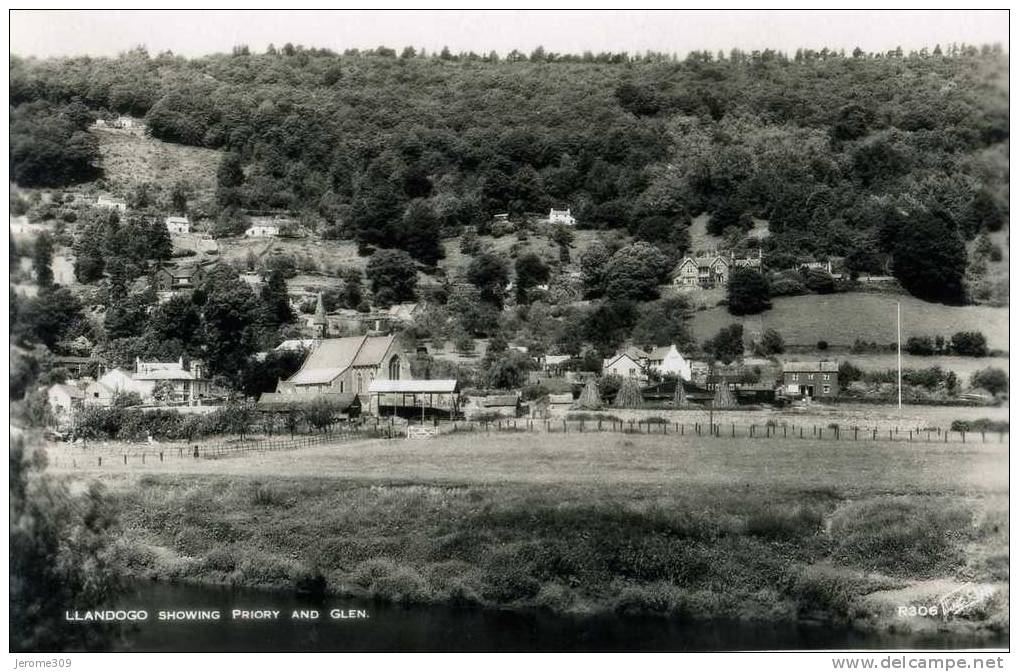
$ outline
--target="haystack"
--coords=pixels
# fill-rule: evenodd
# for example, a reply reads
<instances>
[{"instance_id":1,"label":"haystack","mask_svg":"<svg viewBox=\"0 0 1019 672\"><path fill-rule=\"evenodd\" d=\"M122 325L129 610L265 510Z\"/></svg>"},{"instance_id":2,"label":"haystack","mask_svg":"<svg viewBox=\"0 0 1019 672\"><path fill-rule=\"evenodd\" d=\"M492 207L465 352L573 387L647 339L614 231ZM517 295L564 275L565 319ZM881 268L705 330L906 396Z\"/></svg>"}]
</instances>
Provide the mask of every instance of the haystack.
<instances>
[{"instance_id":1,"label":"haystack","mask_svg":"<svg viewBox=\"0 0 1019 672\"><path fill-rule=\"evenodd\" d=\"M614 399L614 406L622 408L641 408L643 405L643 399L639 383L637 379L627 377L623 382Z\"/></svg>"},{"instance_id":2,"label":"haystack","mask_svg":"<svg viewBox=\"0 0 1019 672\"><path fill-rule=\"evenodd\" d=\"M727 382L723 380L717 383L713 404L714 408L727 408L736 406L736 402Z\"/></svg>"},{"instance_id":3,"label":"haystack","mask_svg":"<svg viewBox=\"0 0 1019 672\"><path fill-rule=\"evenodd\" d=\"M682 379L677 379L673 400L673 407L678 407L688 404Z\"/></svg>"},{"instance_id":4,"label":"haystack","mask_svg":"<svg viewBox=\"0 0 1019 672\"><path fill-rule=\"evenodd\" d=\"M576 408L586 410L600 410L603 406L597 385L593 378L589 378L575 405Z\"/></svg>"}]
</instances>

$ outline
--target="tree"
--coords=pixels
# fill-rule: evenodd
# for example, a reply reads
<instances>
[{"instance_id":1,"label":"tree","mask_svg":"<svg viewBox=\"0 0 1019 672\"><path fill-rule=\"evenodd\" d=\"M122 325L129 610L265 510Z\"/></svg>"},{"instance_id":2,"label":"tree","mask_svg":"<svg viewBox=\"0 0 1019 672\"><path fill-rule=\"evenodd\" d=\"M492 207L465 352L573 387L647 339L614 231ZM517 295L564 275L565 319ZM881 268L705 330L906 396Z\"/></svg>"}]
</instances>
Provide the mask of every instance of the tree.
<instances>
[{"instance_id":1,"label":"tree","mask_svg":"<svg viewBox=\"0 0 1019 672\"><path fill-rule=\"evenodd\" d=\"M704 343L703 349L715 359L727 364L742 356L744 351L743 332L743 326L737 323L720 329L715 336Z\"/></svg>"},{"instance_id":2,"label":"tree","mask_svg":"<svg viewBox=\"0 0 1019 672\"><path fill-rule=\"evenodd\" d=\"M598 241L590 245L580 256L581 278L586 294L590 297L595 298L604 294L605 276L605 268L612 254L602 242Z\"/></svg>"},{"instance_id":3,"label":"tree","mask_svg":"<svg viewBox=\"0 0 1019 672\"><path fill-rule=\"evenodd\" d=\"M517 258L515 265L516 284L515 284L517 304L523 304L528 303L528 291L535 286L547 282L550 276L550 271L548 267L539 256L533 253L528 253Z\"/></svg>"},{"instance_id":4,"label":"tree","mask_svg":"<svg viewBox=\"0 0 1019 672\"><path fill-rule=\"evenodd\" d=\"M726 199L712 214L707 225L707 229L708 233L717 236L723 235L725 231L731 227L735 227L741 229L748 229L747 223L747 219L744 215L746 211L743 206L733 199ZM752 219L750 223L752 227Z\"/></svg>"},{"instance_id":5,"label":"tree","mask_svg":"<svg viewBox=\"0 0 1019 672\"><path fill-rule=\"evenodd\" d=\"M637 242L620 249L610 257L604 268L605 290L606 295L614 299L644 300L657 298L659 285L664 282L670 269L669 260L654 246L645 242Z\"/></svg>"},{"instance_id":6,"label":"tree","mask_svg":"<svg viewBox=\"0 0 1019 672\"><path fill-rule=\"evenodd\" d=\"M33 267L39 288L44 291L50 289L53 285L52 259L53 249L53 242L51 237L47 232L42 232L36 238L33 245Z\"/></svg>"},{"instance_id":7,"label":"tree","mask_svg":"<svg viewBox=\"0 0 1019 672\"><path fill-rule=\"evenodd\" d=\"M344 269L342 273L343 282L341 292L341 303L343 307L350 309L355 309L360 305L363 300L362 285L362 274L360 270L356 268Z\"/></svg>"},{"instance_id":8,"label":"tree","mask_svg":"<svg viewBox=\"0 0 1019 672\"><path fill-rule=\"evenodd\" d=\"M1006 372L997 368L989 367L984 369L977 371L971 376L971 386L983 388L996 395L1006 393L1008 389L1009 378Z\"/></svg>"},{"instance_id":9,"label":"tree","mask_svg":"<svg viewBox=\"0 0 1019 672\"><path fill-rule=\"evenodd\" d=\"M64 618L63 611L53 605L105 605L113 603L120 590L118 573L113 566L111 529L115 520L103 496L102 486L94 482L83 494L73 495L63 481L54 479L45 473L46 457L41 449L27 449L22 438L11 438L9 466L10 504L10 645L12 650L43 652L77 650L95 651L111 648L119 631L113 623L93 623L85 628Z\"/></svg>"},{"instance_id":10,"label":"tree","mask_svg":"<svg viewBox=\"0 0 1019 672\"><path fill-rule=\"evenodd\" d=\"M898 227L893 245L893 273L907 291L922 299L957 303L962 301L964 294L962 281L966 271L967 259L965 244L953 225L938 215L922 212L911 218L908 224Z\"/></svg>"},{"instance_id":11,"label":"tree","mask_svg":"<svg viewBox=\"0 0 1019 672\"><path fill-rule=\"evenodd\" d=\"M498 310L502 310L506 286L509 280L509 274L508 265L502 256L489 252L483 252L472 259L467 268L466 273L467 280L479 289L481 300L494 306Z\"/></svg>"},{"instance_id":12,"label":"tree","mask_svg":"<svg viewBox=\"0 0 1019 672\"><path fill-rule=\"evenodd\" d=\"M986 189L980 189L974 196L969 205L965 223L968 231L971 235L982 230L987 231L997 231L1002 228L1004 216L1001 209L993 195Z\"/></svg>"},{"instance_id":13,"label":"tree","mask_svg":"<svg viewBox=\"0 0 1019 672\"><path fill-rule=\"evenodd\" d=\"M282 272L277 269L271 271L261 289L261 300L264 306L267 323L273 326L278 326L294 320L294 315L291 307L285 279Z\"/></svg>"},{"instance_id":14,"label":"tree","mask_svg":"<svg viewBox=\"0 0 1019 672\"><path fill-rule=\"evenodd\" d=\"M217 172L217 184L216 197L219 204L225 207L232 207L240 205L242 201L241 189L244 181L243 166L240 155L235 152L225 152L222 157Z\"/></svg>"},{"instance_id":15,"label":"tree","mask_svg":"<svg viewBox=\"0 0 1019 672\"><path fill-rule=\"evenodd\" d=\"M756 314L771 308L770 288L767 278L757 270L744 267L734 267L730 273L727 288L728 311L734 315L741 315Z\"/></svg>"},{"instance_id":16,"label":"tree","mask_svg":"<svg viewBox=\"0 0 1019 672\"><path fill-rule=\"evenodd\" d=\"M906 352L911 355L920 356L930 356L934 354L934 345L930 337L913 336L908 338L905 347Z\"/></svg>"},{"instance_id":17,"label":"tree","mask_svg":"<svg viewBox=\"0 0 1019 672\"><path fill-rule=\"evenodd\" d=\"M691 345L692 341L688 325L691 312L689 302L682 296L664 298L641 305L638 309L639 316L631 334L632 341L645 346L651 346L675 344L681 348Z\"/></svg>"},{"instance_id":18,"label":"tree","mask_svg":"<svg viewBox=\"0 0 1019 672\"><path fill-rule=\"evenodd\" d=\"M316 430L323 431L331 426L335 421L338 409L335 403L331 400L324 397L318 397L304 405L301 412L303 417L308 424Z\"/></svg>"},{"instance_id":19,"label":"tree","mask_svg":"<svg viewBox=\"0 0 1019 672\"><path fill-rule=\"evenodd\" d=\"M987 340L984 334L978 331L961 331L955 333L951 338L951 349L954 354L959 356L976 357L986 357L988 354Z\"/></svg>"},{"instance_id":20,"label":"tree","mask_svg":"<svg viewBox=\"0 0 1019 672\"><path fill-rule=\"evenodd\" d=\"M756 349L761 356L769 356L783 353L785 348L784 340L779 332L773 329L765 329L761 336Z\"/></svg>"},{"instance_id":21,"label":"tree","mask_svg":"<svg viewBox=\"0 0 1019 672\"><path fill-rule=\"evenodd\" d=\"M824 269L816 268L811 268L805 270L805 284L808 289L818 294L829 294L835 292L835 282L833 276Z\"/></svg>"},{"instance_id":22,"label":"tree","mask_svg":"<svg viewBox=\"0 0 1019 672\"><path fill-rule=\"evenodd\" d=\"M413 258L429 266L433 266L445 255L441 242L441 229L440 222L433 209L425 200L414 200L405 212L402 219L401 247L407 251Z\"/></svg>"},{"instance_id":23,"label":"tree","mask_svg":"<svg viewBox=\"0 0 1019 672\"><path fill-rule=\"evenodd\" d=\"M247 284L241 281L233 270L223 266L217 266L209 272L199 288L203 296L202 311L204 326L203 342L206 348L206 357L211 373L223 375L233 381L237 381L249 356L255 351L257 330L263 314L261 303Z\"/></svg>"},{"instance_id":24,"label":"tree","mask_svg":"<svg viewBox=\"0 0 1019 672\"><path fill-rule=\"evenodd\" d=\"M174 392L174 387L171 381L164 380L159 380L154 386L152 394L153 399L162 403L168 403L173 400Z\"/></svg>"},{"instance_id":25,"label":"tree","mask_svg":"<svg viewBox=\"0 0 1019 672\"><path fill-rule=\"evenodd\" d=\"M407 253L400 250L382 249L373 253L366 266L366 275L371 284L371 288L377 304L385 306L403 301L410 301L414 299L417 280L417 270L413 260Z\"/></svg>"}]
</instances>

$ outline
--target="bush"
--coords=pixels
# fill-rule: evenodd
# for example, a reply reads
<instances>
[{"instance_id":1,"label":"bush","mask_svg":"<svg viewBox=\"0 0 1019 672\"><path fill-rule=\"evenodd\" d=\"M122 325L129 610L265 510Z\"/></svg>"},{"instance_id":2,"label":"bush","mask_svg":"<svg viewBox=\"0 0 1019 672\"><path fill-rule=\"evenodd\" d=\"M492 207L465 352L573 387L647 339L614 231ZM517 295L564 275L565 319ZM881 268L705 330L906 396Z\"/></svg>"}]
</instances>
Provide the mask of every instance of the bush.
<instances>
[{"instance_id":1,"label":"bush","mask_svg":"<svg viewBox=\"0 0 1019 672\"><path fill-rule=\"evenodd\" d=\"M974 373L971 378L971 385L974 387L981 387L996 395L1008 392L1009 378L1007 373L1001 369L989 367Z\"/></svg>"},{"instance_id":2,"label":"bush","mask_svg":"<svg viewBox=\"0 0 1019 672\"><path fill-rule=\"evenodd\" d=\"M986 338L981 332L975 331L970 332L960 331L952 335L951 342L951 352L959 356L980 357L984 357L988 355L988 350Z\"/></svg>"},{"instance_id":3,"label":"bush","mask_svg":"<svg viewBox=\"0 0 1019 672\"><path fill-rule=\"evenodd\" d=\"M891 575L921 578L947 574L960 565L964 559L963 548L972 529L972 514L968 509L941 499L912 496L908 497L880 497L852 503L837 511L832 520L831 534L836 546L833 553L838 560L871 571L881 571Z\"/></svg>"},{"instance_id":4,"label":"bush","mask_svg":"<svg viewBox=\"0 0 1019 672\"><path fill-rule=\"evenodd\" d=\"M1009 433L1009 421L996 421L986 418L982 418L975 420L954 420L950 427L951 431L965 432Z\"/></svg>"},{"instance_id":5,"label":"bush","mask_svg":"<svg viewBox=\"0 0 1019 672\"><path fill-rule=\"evenodd\" d=\"M916 336L908 338L905 348L907 353L911 355L922 356L932 356L935 352L933 341L930 337L917 337Z\"/></svg>"},{"instance_id":6,"label":"bush","mask_svg":"<svg viewBox=\"0 0 1019 672\"><path fill-rule=\"evenodd\" d=\"M819 530L823 519L823 511L810 507L801 506L791 509L784 507L774 506L751 513L746 522L746 530L748 535L774 540L793 540L800 537L815 535Z\"/></svg>"},{"instance_id":7,"label":"bush","mask_svg":"<svg viewBox=\"0 0 1019 672\"><path fill-rule=\"evenodd\" d=\"M767 278L759 272L750 268L737 267L731 271L727 287L728 311L734 315L741 315L756 314L771 308L770 295L770 288Z\"/></svg>"}]
</instances>

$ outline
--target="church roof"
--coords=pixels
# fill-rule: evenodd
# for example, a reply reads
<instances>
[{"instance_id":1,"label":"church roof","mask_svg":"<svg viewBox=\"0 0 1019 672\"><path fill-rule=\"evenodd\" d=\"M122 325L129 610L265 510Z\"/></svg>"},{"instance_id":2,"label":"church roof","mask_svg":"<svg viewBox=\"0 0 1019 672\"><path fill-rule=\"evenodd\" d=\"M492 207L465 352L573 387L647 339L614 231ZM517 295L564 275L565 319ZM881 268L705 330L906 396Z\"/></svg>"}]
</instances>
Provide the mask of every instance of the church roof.
<instances>
[{"instance_id":1,"label":"church roof","mask_svg":"<svg viewBox=\"0 0 1019 672\"><path fill-rule=\"evenodd\" d=\"M394 339L394 336L377 337L355 336L320 340L300 369L288 382L299 385L328 384L352 366L378 366Z\"/></svg>"}]
</instances>

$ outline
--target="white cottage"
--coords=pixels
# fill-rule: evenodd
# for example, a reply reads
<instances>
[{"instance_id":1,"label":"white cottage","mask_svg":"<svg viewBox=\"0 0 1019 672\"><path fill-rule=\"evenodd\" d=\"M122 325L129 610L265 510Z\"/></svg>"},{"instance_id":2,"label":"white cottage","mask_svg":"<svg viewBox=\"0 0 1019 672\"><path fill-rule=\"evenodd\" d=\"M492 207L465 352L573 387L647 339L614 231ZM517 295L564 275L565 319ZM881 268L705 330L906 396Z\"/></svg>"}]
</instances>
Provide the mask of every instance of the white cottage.
<instances>
[{"instance_id":1,"label":"white cottage","mask_svg":"<svg viewBox=\"0 0 1019 672\"><path fill-rule=\"evenodd\" d=\"M185 235L190 233L190 223L188 217L184 216L167 216L165 219L165 224L167 229L170 234L179 235Z\"/></svg>"},{"instance_id":2,"label":"white cottage","mask_svg":"<svg viewBox=\"0 0 1019 672\"><path fill-rule=\"evenodd\" d=\"M576 221L575 217L571 215L571 211L568 207L566 210L560 210L550 209L548 220L550 224L563 224L568 226L572 226L576 225Z\"/></svg>"},{"instance_id":3,"label":"white cottage","mask_svg":"<svg viewBox=\"0 0 1019 672\"><path fill-rule=\"evenodd\" d=\"M673 374L686 381L691 380L692 374L690 362L684 358L675 345L673 344L668 346L655 347L649 354L648 361L648 366L661 374Z\"/></svg>"}]
</instances>

